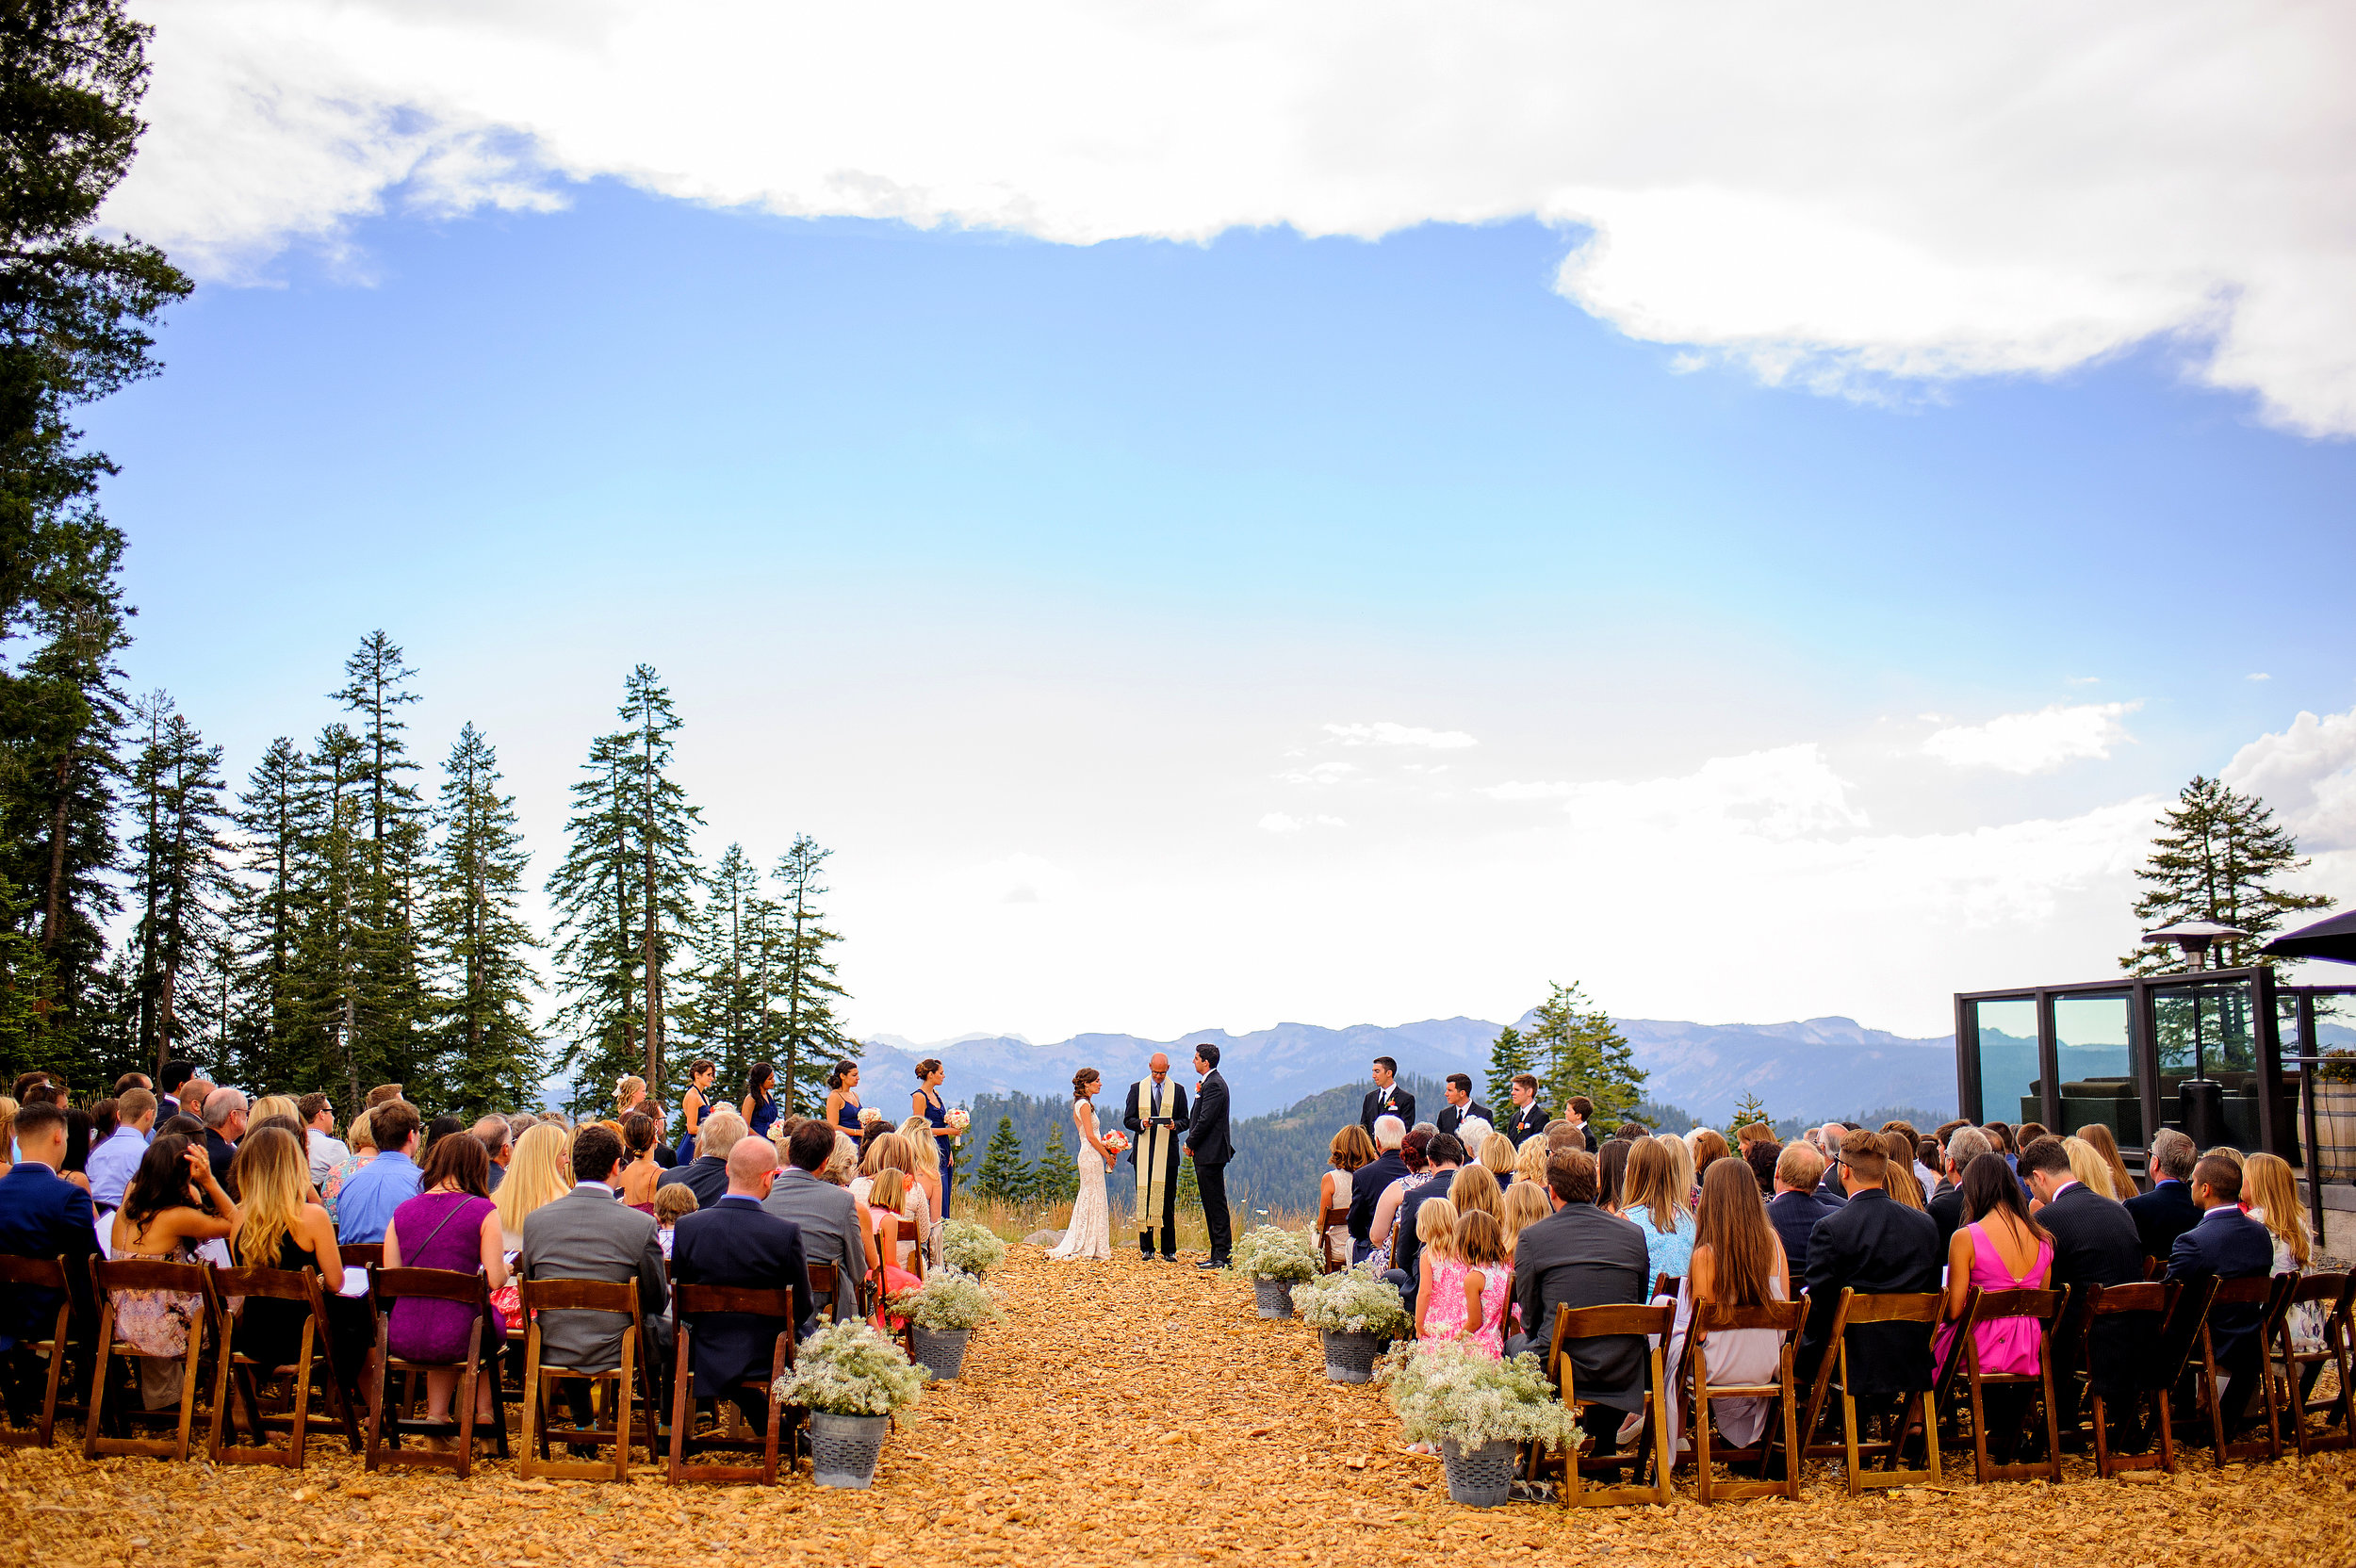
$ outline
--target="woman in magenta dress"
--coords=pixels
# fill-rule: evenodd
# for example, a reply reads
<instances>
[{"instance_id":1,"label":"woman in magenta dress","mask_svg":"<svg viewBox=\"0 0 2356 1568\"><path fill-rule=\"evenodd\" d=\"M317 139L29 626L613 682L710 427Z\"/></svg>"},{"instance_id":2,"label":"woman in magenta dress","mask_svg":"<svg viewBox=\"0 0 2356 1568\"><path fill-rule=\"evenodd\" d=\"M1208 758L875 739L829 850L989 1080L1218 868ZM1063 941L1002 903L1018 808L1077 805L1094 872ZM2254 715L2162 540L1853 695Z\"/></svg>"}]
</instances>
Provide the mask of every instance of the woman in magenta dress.
<instances>
[{"instance_id":1,"label":"woman in magenta dress","mask_svg":"<svg viewBox=\"0 0 2356 1568\"><path fill-rule=\"evenodd\" d=\"M419 1194L397 1206L386 1233L384 1266L428 1268L485 1274L488 1288L495 1291L506 1283L503 1236L496 1205L487 1194L488 1156L479 1138L451 1135L435 1141L421 1174ZM389 1321L388 1349L395 1358L429 1362L463 1361L476 1312L461 1303L403 1298L393 1302ZM492 1385L507 1326L498 1308L488 1307L482 1345L483 1373L477 1378L477 1419L486 1422L493 1418ZM450 1421L457 1371L428 1372L428 1421Z\"/></svg>"},{"instance_id":2,"label":"woman in magenta dress","mask_svg":"<svg viewBox=\"0 0 2356 1568\"><path fill-rule=\"evenodd\" d=\"M1988 1293L2046 1287L2053 1257L2052 1238L2031 1217L2017 1176L2000 1154L1977 1155L1965 1171L1961 1185L1963 1219L1950 1243L1944 1316L1934 1340L1935 1363L1943 1374L1957 1341L1959 1323L1972 1286ZM1981 1373L2035 1376L2040 1371L2038 1326L2034 1319L2015 1317L1979 1324L1972 1331ZM1997 1462L2010 1462L2029 1391L2027 1385L2001 1385L1988 1390L1983 1407Z\"/></svg>"}]
</instances>

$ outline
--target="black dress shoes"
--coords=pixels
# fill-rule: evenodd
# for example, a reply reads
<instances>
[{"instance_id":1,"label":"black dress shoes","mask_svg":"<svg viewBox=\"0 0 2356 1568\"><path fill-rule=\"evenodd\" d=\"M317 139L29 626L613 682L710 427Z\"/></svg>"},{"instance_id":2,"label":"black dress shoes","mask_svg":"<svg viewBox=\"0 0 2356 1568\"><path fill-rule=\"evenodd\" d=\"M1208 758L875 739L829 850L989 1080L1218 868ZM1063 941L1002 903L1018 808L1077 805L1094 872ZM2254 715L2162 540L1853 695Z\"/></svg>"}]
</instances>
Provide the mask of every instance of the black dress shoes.
<instances>
[{"instance_id":1,"label":"black dress shoes","mask_svg":"<svg viewBox=\"0 0 2356 1568\"><path fill-rule=\"evenodd\" d=\"M1196 1264L1197 1269L1207 1270L1216 1270L1224 1269L1229 1266L1227 1260L1216 1258L1209 1258Z\"/></svg>"}]
</instances>

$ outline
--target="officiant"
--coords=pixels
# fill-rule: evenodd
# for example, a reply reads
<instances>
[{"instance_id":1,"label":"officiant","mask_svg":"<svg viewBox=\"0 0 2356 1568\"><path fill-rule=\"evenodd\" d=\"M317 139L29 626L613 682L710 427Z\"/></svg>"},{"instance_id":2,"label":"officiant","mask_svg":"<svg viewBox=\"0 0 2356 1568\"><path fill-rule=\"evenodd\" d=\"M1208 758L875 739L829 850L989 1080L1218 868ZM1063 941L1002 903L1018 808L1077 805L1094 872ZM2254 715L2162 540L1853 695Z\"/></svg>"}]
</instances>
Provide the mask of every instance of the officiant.
<instances>
[{"instance_id":1,"label":"officiant","mask_svg":"<svg viewBox=\"0 0 2356 1568\"><path fill-rule=\"evenodd\" d=\"M1149 1062L1150 1077L1130 1086L1122 1123L1133 1135L1130 1158L1137 1174L1136 1212L1142 1255L1150 1261L1154 1255L1153 1219L1159 1216L1161 1258L1176 1262L1175 1209L1183 1133L1188 1128L1188 1102L1185 1087L1170 1080L1167 1054L1155 1053Z\"/></svg>"}]
</instances>

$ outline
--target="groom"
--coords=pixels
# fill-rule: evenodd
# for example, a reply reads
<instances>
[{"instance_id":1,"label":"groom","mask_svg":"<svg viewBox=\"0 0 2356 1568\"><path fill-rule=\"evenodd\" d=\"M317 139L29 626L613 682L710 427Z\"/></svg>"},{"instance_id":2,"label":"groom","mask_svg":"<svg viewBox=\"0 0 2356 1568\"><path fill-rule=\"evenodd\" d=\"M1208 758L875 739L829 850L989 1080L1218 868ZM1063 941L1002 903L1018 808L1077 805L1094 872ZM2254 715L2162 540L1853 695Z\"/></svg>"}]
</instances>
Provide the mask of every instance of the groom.
<instances>
[{"instance_id":1,"label":"groom","mask_svg":"<svg viewBox=\"0 0 2356 1568\"><path fill-rule=\"evenodd\" d=\"M1184 1088L1169 1081L1170 1063L1166 1054L1156 1052L1149 1061L1150 1077L1130 1086L1122 1124L1133 1135L1131 1160L1136 1168L1137 1184L1136 1212L1142 1255L1150 1261L1153 1256L1153 1217L1160 1216L1161 1255L1165 1261L1176 1261L1174 1204L1179 1183L1180 1135L1188 1126L1188 1101Z\"/></svg>"},{"instance_id":2,"label":"groom","mask_svg":"<svg viewBox=\"0 0 2356 1568\"><path fill-rule=\"evenodd\" d=\"M1215 1043L1198 1045L1193 1064L1200 1076L1186 1140L1186 1152L1196 1166L1198 1188L1208 1230L1210 1257L1196 1266L1206 1269L1228 1268L1232 1243L1231 1219L1224 1186L1224 1167L1234 1157L1229 1130L1229 1093L1217 1070L1220 1052Z\"/></svg>"}]
</instances>

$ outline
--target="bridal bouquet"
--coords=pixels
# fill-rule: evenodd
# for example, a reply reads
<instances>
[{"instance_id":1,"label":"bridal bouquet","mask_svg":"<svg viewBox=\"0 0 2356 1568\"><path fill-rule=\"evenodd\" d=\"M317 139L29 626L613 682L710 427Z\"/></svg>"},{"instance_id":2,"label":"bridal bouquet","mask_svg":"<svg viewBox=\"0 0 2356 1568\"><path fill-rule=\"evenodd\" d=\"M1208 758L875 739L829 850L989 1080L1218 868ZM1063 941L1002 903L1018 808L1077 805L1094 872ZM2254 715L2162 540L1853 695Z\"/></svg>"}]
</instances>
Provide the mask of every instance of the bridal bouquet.
<instances>
[{"instance_id":1,"label":"bridal bouquet","mask_svg":"<svg viewBox=\"0 0 2356 1568\"><path fill-rule=\"evenodd\" d=\"M1131 1145L1125 1133L1116 1129L1104 1134L1101 1140L1105 1148L1116 1154L1125 1152Z\"/></svg>"},{"instance_id":2,"label":"bridal bouquet","mask_svg":"<svg viewBox=\"0 0 2356 1568\"><path fill-rule=\"evenodd\" d=\"M1499 1442L1576 1445L1578 1424L1539 1366L1537 1356L1526 1353L1499 1362L1455 1341L1415 1341L1394 1351L1377 1365L1375 1380L1387 1387L1390 1403L1410 1442L1434 1444L1451 1441L1468 1450Z\"/></svg>"}]
</instances>

